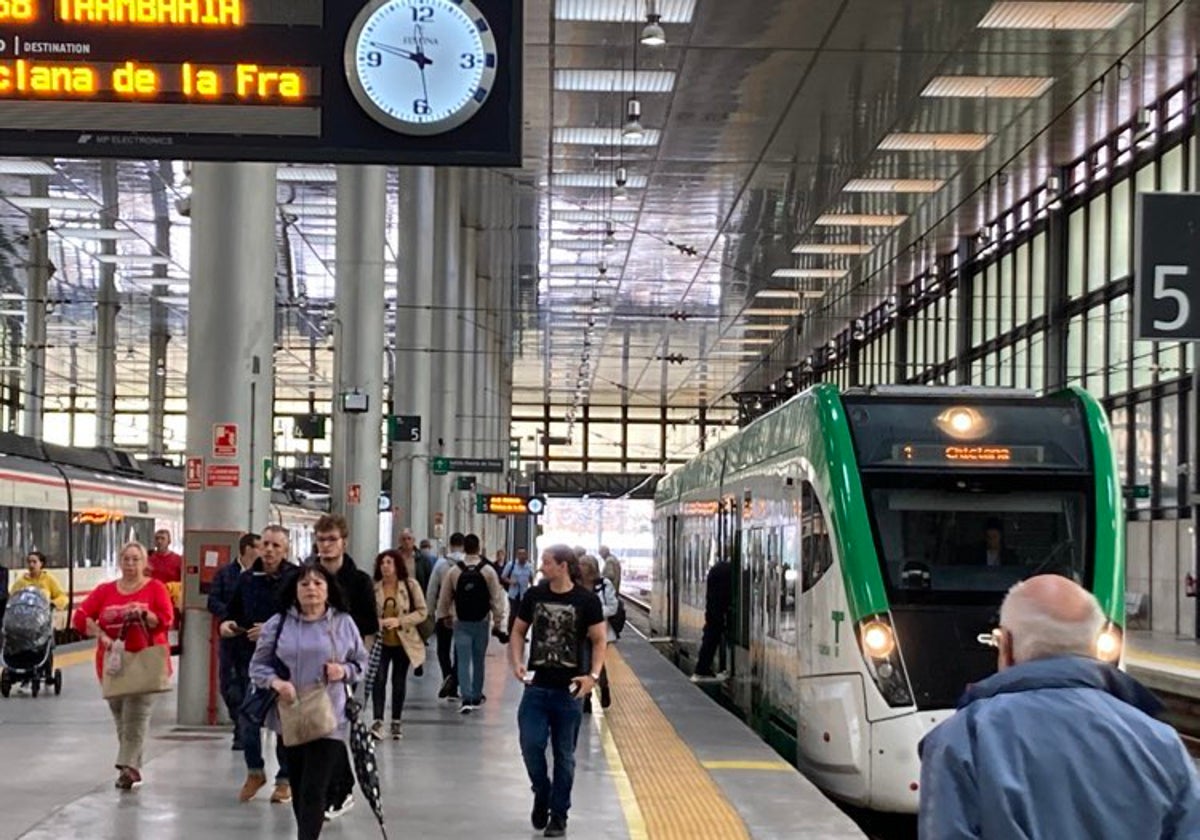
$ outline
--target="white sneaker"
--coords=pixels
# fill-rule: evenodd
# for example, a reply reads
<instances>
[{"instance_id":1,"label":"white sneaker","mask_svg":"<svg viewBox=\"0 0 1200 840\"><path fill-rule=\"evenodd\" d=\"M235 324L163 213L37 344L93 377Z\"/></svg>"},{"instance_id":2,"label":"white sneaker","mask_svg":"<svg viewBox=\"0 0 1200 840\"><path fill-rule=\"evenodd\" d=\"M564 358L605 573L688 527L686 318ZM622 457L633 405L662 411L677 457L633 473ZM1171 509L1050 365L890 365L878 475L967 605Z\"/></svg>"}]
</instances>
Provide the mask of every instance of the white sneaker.
<instances>
[{"instance_id":1,"label":"white sneaker","mask_svg":"<svg viewBox=\"0 0 1200 840\"><path fill-rule=\"evenodd\" d=\"M326 821L336 819L351 810L354 805L354 799L353 794L348 794L340 806L334 806L326 809L324 816Z\"/></svg>"}]
</instances>

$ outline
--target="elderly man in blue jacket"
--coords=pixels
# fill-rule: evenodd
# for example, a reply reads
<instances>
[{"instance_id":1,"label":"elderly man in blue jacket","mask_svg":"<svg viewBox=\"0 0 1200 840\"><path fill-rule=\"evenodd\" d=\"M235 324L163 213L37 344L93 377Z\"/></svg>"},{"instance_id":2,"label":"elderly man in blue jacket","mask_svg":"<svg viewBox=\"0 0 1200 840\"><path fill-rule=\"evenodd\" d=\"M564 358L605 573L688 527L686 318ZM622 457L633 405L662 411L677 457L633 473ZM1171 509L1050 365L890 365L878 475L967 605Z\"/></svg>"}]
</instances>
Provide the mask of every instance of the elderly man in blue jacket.
<instances>
[{"instance_id":1,"label":"elderly man in blue jacket","mask_svg":"<svg viewBox=\"0 0 1200 840\"><path fill-rule=\"evenodd\" d=\"M998 673L968 688L956 714L931 731L920 744L922 763L919 826L922 839L946 840L951 838L1137 840L1200 837L1200 778L1175 730L1150 716L1162 707L1146 689L1116 668L1095 658L1095 645L1106 620L1097 601L1089 592L1064 577L1044 574L1015 585L1001 606Z\"/></svg>"}]
</instances>

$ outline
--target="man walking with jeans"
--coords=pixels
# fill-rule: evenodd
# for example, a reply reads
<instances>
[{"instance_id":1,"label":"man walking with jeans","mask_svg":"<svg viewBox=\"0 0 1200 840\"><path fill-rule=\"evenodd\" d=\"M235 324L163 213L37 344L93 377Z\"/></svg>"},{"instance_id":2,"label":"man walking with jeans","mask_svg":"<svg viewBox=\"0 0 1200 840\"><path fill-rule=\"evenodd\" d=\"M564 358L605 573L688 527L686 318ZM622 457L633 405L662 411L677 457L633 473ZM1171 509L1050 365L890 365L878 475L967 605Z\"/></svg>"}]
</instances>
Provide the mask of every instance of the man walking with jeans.
<instances>
[{"instance_id":1,"label":"man walking with jeans","mask_svg":"<svg viewBox=\"0 0 1200 840\"><path fill-rule=\"evenodd\" d=\"M465 557L450 569L440 590L437 615L453 616L453 641L458 673L458 683L462 698L460 713L467 714L479 708L483 701L484 671L489 629L489 614L495 631L502 634L506 600L496 572L480 555L481 545L477 534L467 534L464 540Z\"/></svg>"},{"instance_id":2,"label":"man walking with jeans","mask_svg":"<svg viewBox=\"0 0 1200 840\"><path fill-rule=\"evenodd\" d=\"M594 593L574 583L571 571L576 561L574 551L566 545L554 545L544 552L541 559L542 582L527 593L520 606L510 641L510 660L515 677L527 683L518 711L519 736L523 758L535 797L530 822L547 837L565 836L575 766L575 749L582 716L582 698L589 697L599 678L606 651L606 625L600 601ZM533 628L528 670L524 662L525 636ZM552 783L547 765L546 747L552 744L554 763Z\"/></svg>"}]
</instances>

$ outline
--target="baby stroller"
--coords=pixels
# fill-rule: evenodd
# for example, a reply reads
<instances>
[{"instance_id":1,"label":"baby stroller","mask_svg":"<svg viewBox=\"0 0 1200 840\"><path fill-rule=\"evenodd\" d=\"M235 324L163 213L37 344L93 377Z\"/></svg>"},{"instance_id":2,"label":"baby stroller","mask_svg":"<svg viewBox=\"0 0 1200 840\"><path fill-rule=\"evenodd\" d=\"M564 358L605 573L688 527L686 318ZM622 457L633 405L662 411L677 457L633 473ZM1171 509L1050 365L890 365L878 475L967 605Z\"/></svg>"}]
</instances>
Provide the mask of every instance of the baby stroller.
<instances>
[{"instance_id":1,"label":"baby stroller","mask_svg":"<svg viewBox=\"0 0 1200 840\"><path fill-rule=\"evenodd\" d=\"M0 657L0 694L7 699L14 685L29 685L32 695L38 696L43 683L48 687L53 686L55 695L60 694L62 689L62 670L55 669L53 655L54 645L52 605L44 593L36 587L27 587L19 591L10 598L3 620Z\"/></svg>"}]
</instances>

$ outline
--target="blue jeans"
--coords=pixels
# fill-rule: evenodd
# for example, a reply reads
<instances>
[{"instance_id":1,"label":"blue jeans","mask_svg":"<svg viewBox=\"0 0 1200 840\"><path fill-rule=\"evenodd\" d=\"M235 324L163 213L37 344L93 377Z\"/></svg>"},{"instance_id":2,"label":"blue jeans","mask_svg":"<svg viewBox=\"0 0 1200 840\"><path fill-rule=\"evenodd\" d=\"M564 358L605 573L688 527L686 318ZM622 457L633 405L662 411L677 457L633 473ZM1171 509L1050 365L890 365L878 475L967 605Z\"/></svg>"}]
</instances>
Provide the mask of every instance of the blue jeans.
<instances>
[{"instance_id":1,"label":"blue jeans","mask_svg":"<svg viewBox=\"0 0 1200 840\"><path fill-rule=\"evenodd\" d=\"M262 750L262 729L242 715L239 719L240 736L243 749L243 754L247 769L252 772L263 772L265 768L265 761ZM275 779L276 783L288 781L289 775L287 756L281 737L276 736L276 745L275 752L278 763L278 769Z\"/></svg>"},{"instance_id":2,"label":"blue jeans","mask_svg":"<svg viewBox=\"0 0 1200 840\"><path fill-rule=\"evenodd\" d=\"M565 819L570 808L575 766L575 751L582 718L582 700L572 697L568 690L548 688L530 685L525 687L518 711L519 738L524 763L536 797L544 799L548 796L550 812ZM552 746L554 762L552 783L549 776L546 754L547 744Z\"/></svg>"},{"instance_id":3,"label":"blue jeans","mask_svg":"<svg viewBox=\"0 0 1200 840\"><path fill-rule=\"evenodd\" d=\"M489 636L489 628L488 619L478 621L457 621L454 628L454 649L457 665L459 689L463 703L478 703L482 701L485 660Z\"/></svg>"},{"instance_id":4,"label":"blue jeans","mask_svg":"<svg viewBox=\"0 0 1200 840\"><path fill-rule=\"evenodd\" d=\"M238 718L238 713L249 687L248 669L253 652L253 647L246 645L242 639L222 639L218 646L219 680L220 693L231 719L236 723Z\"/></svg>"}]
</instances>

